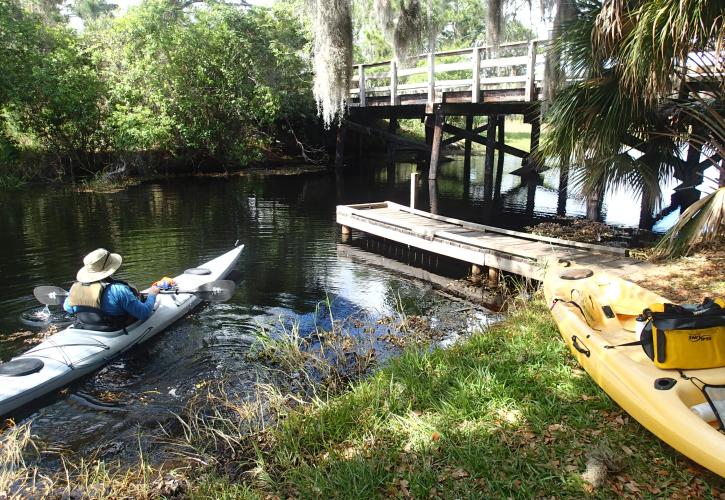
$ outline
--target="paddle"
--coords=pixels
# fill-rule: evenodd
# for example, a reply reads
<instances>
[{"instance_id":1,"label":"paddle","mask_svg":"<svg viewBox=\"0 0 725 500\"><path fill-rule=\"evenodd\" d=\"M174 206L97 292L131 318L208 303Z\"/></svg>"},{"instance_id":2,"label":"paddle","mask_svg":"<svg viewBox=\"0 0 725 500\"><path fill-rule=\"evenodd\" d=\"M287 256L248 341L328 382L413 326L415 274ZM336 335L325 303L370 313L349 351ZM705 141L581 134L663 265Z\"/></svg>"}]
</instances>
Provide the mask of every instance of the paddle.
<instances>
[{"instance_id":1,"label":"paddle","mask_svg":"<svg viewBox=\"0 0 725 500\"><path fill-rule=\"evenodd\" d=\"M192 290L183 290L173 289L160 291L161 294L190 294L195 296L202 300L210 302L223 302L229 300L235 292L236 284L230 280L218 280L203 284ZM69 293L61 287L51 286L38 286L33 290L33 294L39 302L45 305L62 305Z\"/></svg>"},{"instance_id":2,"label":"paddle","mask_svg":"<svg viewBox=\"0 0 725 500\"><path fill-rule=\"evenodd\" d=\"M35 297L41 304L48 305L62 305L69 292L68 292L62 288L54 286L39 286L34 288L33 293Z\"/></svg>"}]
</instances>

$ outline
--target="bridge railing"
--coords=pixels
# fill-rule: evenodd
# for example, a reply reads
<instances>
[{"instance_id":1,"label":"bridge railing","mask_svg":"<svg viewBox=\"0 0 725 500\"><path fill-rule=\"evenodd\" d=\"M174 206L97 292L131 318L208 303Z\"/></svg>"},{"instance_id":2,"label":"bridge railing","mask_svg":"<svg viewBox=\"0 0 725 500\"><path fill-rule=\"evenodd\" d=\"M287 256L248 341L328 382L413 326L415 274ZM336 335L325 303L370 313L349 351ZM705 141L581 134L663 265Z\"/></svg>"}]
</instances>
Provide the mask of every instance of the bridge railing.
<instances>
[{"instance_id":1,"label":"bridge railing","mask_svg":"<svg viewBox=\"0 0 725 500\"><path fill-rule=\"evenodd\" d=\"M368 99L389 96L389 105L398 105L405 95L427 95L427 103L440 102L442 93L449 91L469 91L471 102L478 102L481 90L495 88L500 89L515 88L523 91L523 101L537 100L537 84L543 81L544 57L542 53L545 41L532 40L500 44L494 58L492 47L482 46L417 55L407 59L404 63L410 67L401 68L397 60L390 60L356 65L350 97L357 100L357 106L369 106Z\"/></svg>"}]
</instances>

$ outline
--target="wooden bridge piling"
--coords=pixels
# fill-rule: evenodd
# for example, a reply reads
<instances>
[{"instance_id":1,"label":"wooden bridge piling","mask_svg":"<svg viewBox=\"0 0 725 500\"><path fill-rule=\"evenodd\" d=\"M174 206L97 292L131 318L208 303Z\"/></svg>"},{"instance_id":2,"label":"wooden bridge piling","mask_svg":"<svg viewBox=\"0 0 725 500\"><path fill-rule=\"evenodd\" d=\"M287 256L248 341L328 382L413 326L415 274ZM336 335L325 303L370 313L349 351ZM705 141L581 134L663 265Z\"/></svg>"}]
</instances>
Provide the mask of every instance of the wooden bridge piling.
<instances>
[{"instance_id":1,"label":"wooden bridge piling","mask_svg":"<svg viewBox=\"0 0 725 500\"><path fill-rule=\"evenodd\" d=\"M465 126L466 136L464 146L464 171L470 171L470 170L472 143L471 137L473 128L474 116L466 116L465 119Z\"/></svg>"},{"instance_id":2,"label":"wooden bridge piling","mask_svg":"<svg viewBox=\"0 0 725 500\"><path fill-rule=\"evenodd\" d=\"M488 115L488 124L486 142L486 151L484 169L484 186L493 184L493 179L494 157L496 142L496 128L498 120L497 115Z\"/></svg>"},{"instance_id":3,"label":"wooden bridge piling","mask_svg":"<svg viewBox=\"0 0 725 500\"><path fill-rule=\"evenodd\" d=\"M344 164L344 150L347 127L345 123L340 123L338 126L336 142L336 151L334 165L336 169L342 168Z\"/></svg>"},{"instance_id":4,"label":"wooden bridge piling","mask_svg":"<svg viewBox=\"0 0 725 500\"><path fill-rule=\"evenodd\" d=\"M429 179L434 181L437 177L437 171L440 155L441 144L443 132L444 121L445 119L443 114L439 113L435 113L434 118L434 129L432 143L432 148L429 169Z\"/></svg>"},{"instance_id":5,"label":"wooden bridge piling","mask_svg":"<svg viewBox=\"0 0 725 500\"><path fill-rule=\"evenodd\" d=\"M496 199L500 198L502 181L504 164L504 151L499 148L498 154L498 158L495 182L493 188L493 198ZM499 116L498 129L498 143L503 146L505 142L505 116Z\"/></svg>"}]
</instances>

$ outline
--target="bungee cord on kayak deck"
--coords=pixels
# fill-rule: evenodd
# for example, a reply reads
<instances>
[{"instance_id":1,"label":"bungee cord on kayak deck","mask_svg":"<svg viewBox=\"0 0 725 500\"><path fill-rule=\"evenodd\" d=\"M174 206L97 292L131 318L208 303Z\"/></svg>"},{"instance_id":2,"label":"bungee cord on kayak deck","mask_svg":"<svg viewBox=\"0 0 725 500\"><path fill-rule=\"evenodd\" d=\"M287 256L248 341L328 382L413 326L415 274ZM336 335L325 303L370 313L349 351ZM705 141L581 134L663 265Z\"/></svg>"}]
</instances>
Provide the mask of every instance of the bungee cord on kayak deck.
<instances>
[{"instance_id":1,"label":"bungee cord on kayak deck","mask_svg":"<svg viewBox=\"0 0 725 500\"><path fill-rule=\"evenodd\" d=\"M99 340L91 337L91 340L96 340L95 344L78 343L58 344L51 338L47 342L54 345L42 347L40 346L27 352L26 354L31 354L36 358L42 358L54 360L64 364L73 370L75 365L91 357L94 353L92 353L85 357L77 360L74 362L67 354L64 349L70 347L98 347L102 348L98 352L111 349L110 347ZM43 350L49 350L52 349L57 349L58 351L63 357L65 361L62 361L50 356L36 355L37 352Z\"/></svg>"}]
</instances>

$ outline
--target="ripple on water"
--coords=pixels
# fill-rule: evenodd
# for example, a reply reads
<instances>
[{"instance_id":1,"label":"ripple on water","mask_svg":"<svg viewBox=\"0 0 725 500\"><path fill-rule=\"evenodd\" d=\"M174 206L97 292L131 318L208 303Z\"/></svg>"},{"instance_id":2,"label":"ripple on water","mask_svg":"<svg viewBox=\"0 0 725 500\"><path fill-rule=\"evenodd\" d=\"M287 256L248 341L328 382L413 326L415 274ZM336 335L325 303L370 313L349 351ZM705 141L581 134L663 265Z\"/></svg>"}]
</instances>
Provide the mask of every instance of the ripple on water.
<instances>
[{"instance_id":1,"label":"ripple on water","mask_svg":"<svg viewBox=\"0 0 725 500\"><path fill-rule=\"evenodd\" d=\"M205 305L158 336L72 386L32 414L35 432L43 439L85 454L96 451L103 455L136 458L139 451L139 429L150 436L159 432L159 424L171 425L189 401L224 380L234 394L243 399L256 398L258 382L274 382L277 368L247 356L258 337L260 324L279 334L280 318L287 328L296 321L303 336L312 336L317 328L330 329L330 321L343 322L359 336L369 335L371 345L382 330L359 328L351 318L373 318L394 314L400 302L415 313L428 311L437 300L429 285L412 282L384 270L337 257L334 183L333 179L277 178L270 180L237 178L183 180L141 185L111 196L80 193L29 193L4 201L8 215L0 223L4 234L23 235L0 247L0 271L6 286L0 290L0 337L23 328L19 315L37 305L29 291L38 284L69 285L87 252L100 246L122 253L125 261L118 276L142 287L164 275L175 275L229 249L237 238L247 245L238 265L243 280L229 303ZM24 349L16 344L6 352L6 358ZM142 441L152 447L152 439Z\"/></svg>"}]
</instances>

